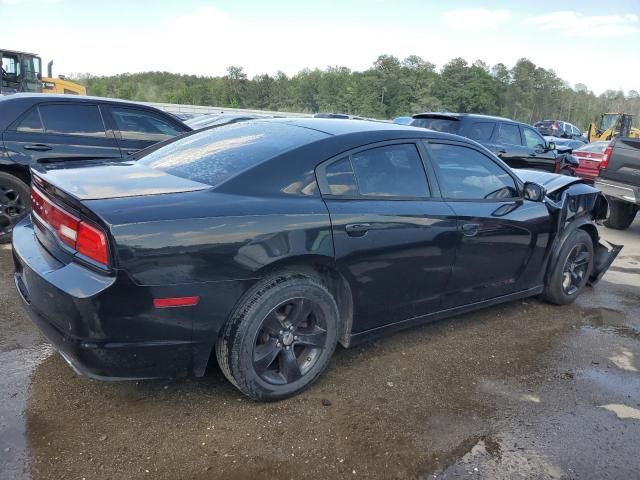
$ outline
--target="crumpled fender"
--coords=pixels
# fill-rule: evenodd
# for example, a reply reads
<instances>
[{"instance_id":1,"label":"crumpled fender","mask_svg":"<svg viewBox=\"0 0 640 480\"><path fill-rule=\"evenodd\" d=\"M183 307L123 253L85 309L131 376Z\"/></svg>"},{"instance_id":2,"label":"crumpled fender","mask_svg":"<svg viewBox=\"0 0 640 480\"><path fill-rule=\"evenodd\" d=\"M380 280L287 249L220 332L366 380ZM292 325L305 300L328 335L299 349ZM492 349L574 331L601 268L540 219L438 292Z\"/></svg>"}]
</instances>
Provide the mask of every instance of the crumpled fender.
<instances>
[{"instance_id":1,"label":"crumpled fender","mask_svg":"<svg viewBox=\"0 0 640 480\"><path fill-rule=\"evenodd\" d=\"M594 263L592 273L589 279L589 284L593 285L599 281L611 265L623 247L608 242L609 248L601 242L595 225L606 218L608 206L606 200L599 190L583 183L572 183L547 195L544 201L549 212L556 221L554 238L551 246L548 267L552 267L558 260L560 247L572 232L587 225L586 231L592 236L594 243ZM552 269L547 267L547 276Z\"/></svg>"}]
</instances>

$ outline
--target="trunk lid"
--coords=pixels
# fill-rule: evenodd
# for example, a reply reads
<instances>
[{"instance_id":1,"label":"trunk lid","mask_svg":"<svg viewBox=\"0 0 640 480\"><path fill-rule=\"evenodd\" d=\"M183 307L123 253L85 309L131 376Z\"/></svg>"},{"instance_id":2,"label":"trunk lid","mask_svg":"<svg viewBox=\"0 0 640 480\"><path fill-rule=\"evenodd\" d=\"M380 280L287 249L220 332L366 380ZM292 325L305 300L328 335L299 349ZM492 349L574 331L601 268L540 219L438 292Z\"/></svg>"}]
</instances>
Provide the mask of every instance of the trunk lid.
<instances>
[{"instance_id":1,"label":"trunk lid","mask_svg":"<svg viewBox=\"0 0 640 480\"><path fill-rule=\"evenodd\" d=\"M54 164L40 164L32 167L32 172L42 180L76 200L80 201L186 192L209 189L210 186L198 182L175 176L158 169L148 167L132 161L82 161L78 162Z\"/></svg>"}]
</instances>

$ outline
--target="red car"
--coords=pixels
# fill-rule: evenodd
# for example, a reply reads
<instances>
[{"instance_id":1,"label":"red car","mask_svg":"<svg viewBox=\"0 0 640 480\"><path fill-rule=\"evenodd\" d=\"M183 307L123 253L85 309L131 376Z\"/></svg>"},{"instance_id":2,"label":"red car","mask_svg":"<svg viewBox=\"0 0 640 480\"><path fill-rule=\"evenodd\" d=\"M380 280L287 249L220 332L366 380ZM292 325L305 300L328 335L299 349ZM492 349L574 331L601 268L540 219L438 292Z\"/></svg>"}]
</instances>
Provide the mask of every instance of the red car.
<instances>
[{"instance_id":1,"label":"red car","mask_svg":"<svg viewBox=\"0 0 640 480\"><path fill-rule=\"evenodd\" d=\"M590 143L573 151L573 155L579 160L579 166L575 170L576 175L590 182L593 182L597 176L598 177L601 164L605 156L605 151L609 144L609 141L600 141L596 142Z\"/></svg>"}]
</instances>

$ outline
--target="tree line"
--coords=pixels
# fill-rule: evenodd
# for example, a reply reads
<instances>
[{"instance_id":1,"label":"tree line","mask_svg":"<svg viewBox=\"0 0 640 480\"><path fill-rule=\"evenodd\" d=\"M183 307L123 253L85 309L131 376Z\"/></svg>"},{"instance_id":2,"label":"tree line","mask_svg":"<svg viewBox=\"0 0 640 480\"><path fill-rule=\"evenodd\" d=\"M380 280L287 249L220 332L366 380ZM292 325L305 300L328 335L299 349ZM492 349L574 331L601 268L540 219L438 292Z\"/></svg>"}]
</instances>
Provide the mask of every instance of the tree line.
<instances>
[{"instance_id":1,"label":"tree line","mask_svg":"<svg viewBox=\"0 0 640 480\"><path fill-rule=\"evenodd\" d=\"M393 55L380 55L369 69L362 71L337 66L324 69L305 69L291 77L279 71L276 75L262 74L249 78L242 67L230 66L225 76L209 77L161 72L129 73L112 76L77 75L76 80L86 85L89 95L144 101L297 112L337 112L381 119L387 119L425 111L447 111L498 115L529 123L544 119L557 119L569 121L584 130L603 113L624 111L640 119L640 94L634 90L627 92L609 90L597 96L583 84L570 85L550 69L542 68L523 57L511 69L501 63L491 66L480 60L470 63L461 58L452 59L439 72L434 64L414 55L401 60Z\"/></svg>"}]
</instances>

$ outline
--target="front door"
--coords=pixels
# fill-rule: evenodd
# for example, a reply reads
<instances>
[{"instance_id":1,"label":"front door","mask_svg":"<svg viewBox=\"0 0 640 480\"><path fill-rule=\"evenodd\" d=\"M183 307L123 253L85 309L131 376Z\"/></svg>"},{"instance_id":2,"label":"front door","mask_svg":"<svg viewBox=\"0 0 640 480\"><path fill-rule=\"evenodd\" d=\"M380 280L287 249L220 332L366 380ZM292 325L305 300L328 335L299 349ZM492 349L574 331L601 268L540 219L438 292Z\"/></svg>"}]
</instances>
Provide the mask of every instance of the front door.
<instances>
[{"instance_id":1,"label":"front door","mask_svg":"<svg viewBox=\"0 0 640 480\"><path fill-rule=\"evenodd\" d=\"M537 266L541 265L549 237L550 224L548 212L542 202L531 202L521 198L519 183L515 177L497 161L478 149L469 145L429 142L428 147L429 157L434 167L442 195L456 214L458 222L457 253L451 281L447 293L443 299L443 308L449 308L497 297L529 288L535 285L539 276Z\"/></svg>"},{"instance_id":2,"label":"front door","mask_svg":"<svg viewBox=\"0 0 640 480\"><path fill-rule=\"evenodd\" d=\"M399 321L438 311L441 305L441 294L446 291L455 255L456 218L447 203L435 198L432 194L417 145L406 141L356 151L321 166L318 171L318 180L331 217L337 267L350 283L354 302L354 310L359 315L354 319L353 332L357 333Z\"/></svg>"}]
</instances>

